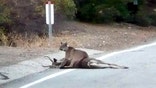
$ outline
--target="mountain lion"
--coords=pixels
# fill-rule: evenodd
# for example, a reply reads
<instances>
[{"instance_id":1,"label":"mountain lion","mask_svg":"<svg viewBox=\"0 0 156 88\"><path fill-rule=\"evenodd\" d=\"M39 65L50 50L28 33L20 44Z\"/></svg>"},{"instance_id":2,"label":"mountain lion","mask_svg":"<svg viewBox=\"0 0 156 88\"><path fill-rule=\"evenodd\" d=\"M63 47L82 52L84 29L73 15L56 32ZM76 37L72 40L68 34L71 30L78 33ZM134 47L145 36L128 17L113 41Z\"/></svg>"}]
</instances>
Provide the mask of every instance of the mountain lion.
<instances>
[{"instance_id":1,"label":"mountain lion","mask_svg":"<svg viewBox=\"0 0 156 88\"><path fill-rule=\"evenodd\" d=\"M84 51L76 49L67 45L67 43L61 43L61 45L59 49L63 51L65 51L65 58L63 58L61 63L60 68L112 68L119 69L117 68L126 69L129 67L121 66L114 64L106 63L100 60L98 60L94 58L89 58L88 54ZM57 60L55 60L55 63L57 63Z\"/></svg>"},{"instance_id":2,"label":"mountain lion","mask_svg":"<svg viewBox=\"0 0 156 88\"><path fill-rule=\"evenodd\" d=\"M89 57L87 53L84 51L76 49L67 45L67 43L61 43L61 45L59 49L62 51L65 51L65 58L63 58L63 62L61 64L60 68L69 67L69 68L73 67L75 67L73 68L78 67L79 62L83 60L84 59ZM69 63L68 65L66 64Z\"/></svg>"}]
</instances>

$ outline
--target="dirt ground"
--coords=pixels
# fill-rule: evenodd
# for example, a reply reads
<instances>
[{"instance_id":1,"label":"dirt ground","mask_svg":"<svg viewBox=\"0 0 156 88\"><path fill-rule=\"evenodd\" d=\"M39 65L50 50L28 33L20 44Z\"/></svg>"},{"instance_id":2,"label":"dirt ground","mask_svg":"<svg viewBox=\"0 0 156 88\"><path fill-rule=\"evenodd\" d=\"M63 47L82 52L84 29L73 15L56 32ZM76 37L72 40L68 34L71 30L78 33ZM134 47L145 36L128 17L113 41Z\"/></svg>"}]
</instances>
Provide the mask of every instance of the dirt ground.
<instances>
[{"instance_id":1,"label":"dirt ground","mask_svg":"<svg viewBox=\"0 0 156 88\"><path fill-rule=\"evenodd\" d=\"M58 51L58 47L59 47L61 41L64 42L68 42L69 44L70 45L74 47L85 48L94 49L103 51L107 52L111 52L128 48L143 44L148 44L146 43L154 42L156 39L156 27L141 27L129 24L123 23L116 23L107 25L99 24L92 24L77 22L73 21L75 22L65 22L60 26L65 30L61 31L60 32L60 33L54 36L51 41L51 45L49 47L48 44L47 40L40 40L30 44L29 47L24 45L20 42L19 41L18 47L14 47L0 46L0 67L2 67L18 63L18 62L35 58Z\"/></svg>"}]
</instances>

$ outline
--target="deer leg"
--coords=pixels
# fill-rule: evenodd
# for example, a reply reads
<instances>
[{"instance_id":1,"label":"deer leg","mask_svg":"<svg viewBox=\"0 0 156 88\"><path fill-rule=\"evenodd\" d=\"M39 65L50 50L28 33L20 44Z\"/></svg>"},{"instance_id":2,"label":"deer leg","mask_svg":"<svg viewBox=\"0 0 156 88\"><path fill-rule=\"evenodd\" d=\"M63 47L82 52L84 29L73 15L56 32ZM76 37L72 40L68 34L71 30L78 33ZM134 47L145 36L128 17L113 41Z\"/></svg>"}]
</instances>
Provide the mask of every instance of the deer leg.
<instances>
[{"instance_id":1,"label":"deer leg","mask_svg":"<svg viewBox=\"0 0 156 88\"><path fill-rule=\"evenodd\" d=\"M91 68L111 68L110 65L101 63L92 62L88 62L88 67Z\"/></svg>"},{"instance_id":2,"label":"deer leg","mask_svg":"<svg viewBox=\"0 0 156 88\"><path fill-rule=\"evenodd\" d=\"M128 69L128 67L124 66L117 65L115 64L111 64L107 63L111 68L122 69Z\"/></svg>"},{"instance_id":3,"label":"deer leg","mask_svg":"<svg viewBox=\"0 0 156 88\"><path fill-rule=\"evenodd\" d=\"M66 64L67 66L68 60L66 59L64 59L60 66L60 68L64 68L65 66Z\"/></svg>"},{"instance_id":4,"label":"deer leg","mask_svg":"<svg viewBox=\"0 0 156 88\"><path fill-rule=\"evenodd\" d=\"M120 69L128 69L128 67L121 66L114 64L106 63L99 60L90 60L88 63L88 65L91 69L92 67L95 68L107 68Z\"/></svg>"},{"instance_id":5,"label":"deer leg","mask_svg":"<svg viewBox=\"0 0 156 88\"><path fill-rule=\"evenodd\" d=\"M122 66L115 64L107 63L100 61L104 64L107 64L110 68L119 69L128 69L128 67Z\"/></svg>"}]
</instances>

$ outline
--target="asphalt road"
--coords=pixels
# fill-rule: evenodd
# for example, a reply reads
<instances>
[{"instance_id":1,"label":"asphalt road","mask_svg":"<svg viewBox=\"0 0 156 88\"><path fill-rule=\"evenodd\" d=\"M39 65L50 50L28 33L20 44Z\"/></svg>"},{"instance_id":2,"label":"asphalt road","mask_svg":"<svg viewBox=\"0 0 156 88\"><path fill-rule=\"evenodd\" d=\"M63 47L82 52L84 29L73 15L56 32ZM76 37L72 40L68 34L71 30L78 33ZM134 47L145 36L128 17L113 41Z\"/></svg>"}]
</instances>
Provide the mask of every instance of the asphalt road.
<instances>
[{"instance_id":1,"label":"asphalt road","mask_svg":"<svg viewBox=\"0 0 156 88\"><path fill-rule=\"evenodd\" d=\"M1 85L0 84L0 88L156 88L156 42L152 44L137 47L132 49L116 52L106 55L98 57L96 58L99 59L106 61L104 62L114 63L120 65L128 66L130 68L128 69L50 69L43 72L33 74L17 80Z\"/></svg>"}]
</instances>

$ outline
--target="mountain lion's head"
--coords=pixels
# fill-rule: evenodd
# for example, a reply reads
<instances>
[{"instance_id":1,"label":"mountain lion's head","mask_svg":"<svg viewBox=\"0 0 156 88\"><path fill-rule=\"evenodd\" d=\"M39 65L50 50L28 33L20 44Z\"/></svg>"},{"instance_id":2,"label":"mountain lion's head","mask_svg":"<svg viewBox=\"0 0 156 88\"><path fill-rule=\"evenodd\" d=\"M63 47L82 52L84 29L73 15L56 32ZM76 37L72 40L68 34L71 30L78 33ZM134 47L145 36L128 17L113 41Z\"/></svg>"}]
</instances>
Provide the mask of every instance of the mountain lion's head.
<instances>
[{"instance_id":1,"label":"mountain lion's head","mask_svg":"<svg viewBox=\"0 0 156 88\"><path fill-rule=\"evenodd\" d=\"M62 41L59 49L59 50L63 51L67 51L68 50L68 46L67 43L62 43Z\"/></svg>"}]
</instances>

